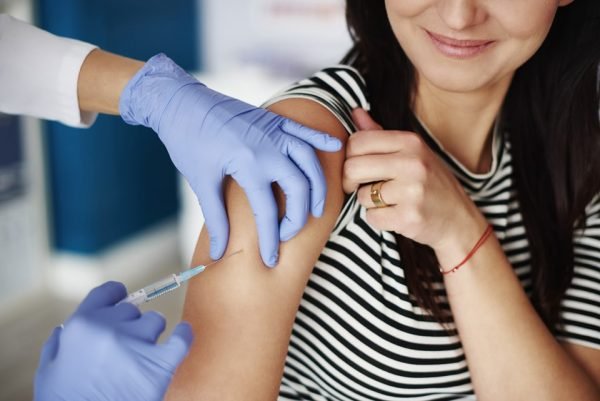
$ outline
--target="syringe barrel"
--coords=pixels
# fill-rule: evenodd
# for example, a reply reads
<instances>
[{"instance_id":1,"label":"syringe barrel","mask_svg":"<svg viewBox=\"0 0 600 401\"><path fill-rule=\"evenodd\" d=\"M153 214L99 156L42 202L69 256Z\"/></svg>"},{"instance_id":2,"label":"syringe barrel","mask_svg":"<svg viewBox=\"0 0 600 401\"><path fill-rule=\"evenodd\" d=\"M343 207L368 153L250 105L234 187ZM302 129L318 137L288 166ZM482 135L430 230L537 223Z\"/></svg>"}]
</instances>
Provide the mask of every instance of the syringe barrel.
<instances>
[{"instance_id":1,"label":"syringe barrel","mask_svg":"<svg viewBox=\"0 0 600 401\"><path fill-rule=\"evenodd\" d=\"M147 295L144 289L141 289L137 291L128 295L126 298L119 302L119 304L122 303L126 302L138 306L142 304L147 301Z\"/></svg>"},{"instance_id":2,"label":"syringe barrel","mask_svg":"<svg viewBox=\"0 0 600 401\"><path fill-rule=\"evenodd\" d=\"M143 289L147 295L148 301L167 292L180 286L179 280L176 274L173 274L163 279L149 285Z\"/></svg>"}]
</instances>

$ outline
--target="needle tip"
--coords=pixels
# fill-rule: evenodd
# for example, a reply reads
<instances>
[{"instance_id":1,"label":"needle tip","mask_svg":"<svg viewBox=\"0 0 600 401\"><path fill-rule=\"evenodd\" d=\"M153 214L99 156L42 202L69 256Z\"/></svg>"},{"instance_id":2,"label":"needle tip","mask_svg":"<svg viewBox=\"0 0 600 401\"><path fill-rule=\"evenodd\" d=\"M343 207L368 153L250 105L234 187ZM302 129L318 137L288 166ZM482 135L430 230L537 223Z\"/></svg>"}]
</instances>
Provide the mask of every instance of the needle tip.
<instances>
[{"instance_id":1,"label":"needle tip","mask_svg":"<svg viewBox=\"0 0 600 401\"><path fill-rule=\"evenodd\" d=\"M209 266L228 258L232 256L240 253L244 251L243 250L239 250L237 251L232 253L220 259L206 265L200 265L182 272L181 272L179 277L182 282L188 280L197 275L201 273Z\"/></svg>"}]
</instances>

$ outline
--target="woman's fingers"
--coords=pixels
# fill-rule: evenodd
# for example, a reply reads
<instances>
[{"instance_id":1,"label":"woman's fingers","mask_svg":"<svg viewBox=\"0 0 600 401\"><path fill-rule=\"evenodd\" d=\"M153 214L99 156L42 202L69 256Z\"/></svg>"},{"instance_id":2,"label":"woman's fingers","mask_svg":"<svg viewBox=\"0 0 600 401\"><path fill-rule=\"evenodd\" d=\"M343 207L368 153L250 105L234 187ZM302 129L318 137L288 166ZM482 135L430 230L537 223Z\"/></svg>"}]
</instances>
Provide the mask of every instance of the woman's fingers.
<instances>
[{"instance_id":1,"label":"woman's fingers","mask_svg":"<svg viewBox=\"0 0 600 401\"><path fill-rule=\"evenodd\" d=\"M348 193L354 192L361 185L372 182L392 179L395 175L392 169L393 165L397 163L396 157L393 155L368 155L353 157L348 159L344 162L342 182L344 191Z\"/></svg>"},{"instance_id":2,"label":"woman's fingers","mask_svg":"<svg viewBox=\"0 0 600 401\"><path fill-rule=\"evenodd\" d=\"M343 167L343 188L345 192L350 193L355 191L362 185L384 180L398 180L402 182L420 181L424 178L427 172L427 167L425 162L420 158L410 155L405 155L401 153L394 153L392 154L355 156L346 160Z\"/></svg>"},{"instance_id":3,"label":"woman's fingers","mask_svg":"<svg viewBox=\"0 0 600 401\"><path fill-rule=\"evenodd\" d=\"M385 130L363 110L354 110L353 115L354 123L359 130L348 139L346 146L346 159L343 169L343 188L346 193L357 191L357 201L367 209L366 218L370 225L379 230L396 232L414 240L432 246L444 236L441 230L449 220L460 220L460 206L468 197L461 190L460 185L452 174L418 134L412 132Z\"/></svg>"},{"instance_id":4,"label":"woman's fingers","mask_svg":"<svg viewBox=\"0 0 600 401\"><path fill-rule=\"evenodd\" d=\"M362 184L384 180L388 180L401 177L402 175L411 174L415 168L419 172L418 160L425 156L424 150L428 147L416 133L401 131L386 131L376 122L370 116L364 109L355 109L352 114L354 122L360 131L352 135L347 142L346 153L346 161L344 165L343 180L344 191L348 193L355 191ZM412 160L415 162L409 162L405 160Z\"/></svg>"},{"instance_id":5,"label":"woman's fingers","mask_svg":"<svg viewBox=\"0 0 600 401\"><path fill-rule=\"evenodd\" d=\"M358 129L359 130L383 130L382 126L373 120L370 115L367 111L361 108L357 108L352 111L352 117L353 121Z\"/></svg>"},{"instance_id":6,"label":"woman's fingers","mask_svg":"<svg viewBox=\"0 0 600 401\"><path fill-rule=\"evenodd\" d=\"M401 182L398 180L391 180L387 181L381 181L377 186L377 182L362 185L357 192L357 199L360 204L367 209L383 208L380 205L376 205L373 198L378 198L383 203L388 206L400 205L406 208L412 205L421 205L425 199L425 187L422 183L406 182ZM377 194L372 195L373 189L377 189Z\"/></svg>"},{"instance_id":7,"label":"woman's fingers","mask_svg":"<svg viewBox=\"0 0 600 401\"><path fill-rule=\"evenodd\" d=\"M373 120L367 112L362 109L355 109L352 113L353 120L358 130L349 138L346 148L346 153L347 157L369 154L381 154L392 153L404 150L407 151L417 151L426 146L421 137L414 132L394 130L384 130L378 123Z\"/></svg>"},{"instance_id":8,"label":"woman's fingers","mask_svg":"<svg viewBox=\"0 0 600 401\"><path fill-rule=\"evenodd\" d=\"M348 139L346 147L346 156L351 157L369 154L386 154L398 152L411 153L417 153L427 146L419 135L415 133L406 131L394 131L368 130L366 131L360 131L355 133Z\"/></svg>"}]
</instances>

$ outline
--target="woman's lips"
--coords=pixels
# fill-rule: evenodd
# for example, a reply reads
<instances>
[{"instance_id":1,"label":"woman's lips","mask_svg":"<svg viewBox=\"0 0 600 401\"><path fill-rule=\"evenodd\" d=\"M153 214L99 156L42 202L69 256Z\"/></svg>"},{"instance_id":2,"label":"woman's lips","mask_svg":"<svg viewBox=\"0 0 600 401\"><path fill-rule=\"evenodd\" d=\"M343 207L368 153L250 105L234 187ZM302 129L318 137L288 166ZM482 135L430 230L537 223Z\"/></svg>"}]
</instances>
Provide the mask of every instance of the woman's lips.
<instances>
[{"instance_id":1,"label":"woman's lips","mask_svg":"<svg viewBox=\"0 0 600 401\"><path fill-rule=\"evenodd\" d=\"M426 30L426 32L438 50L443 54L449 57L463 59L473 57L487 50L496 41L484 40L462 40L451 38L430 32Z\"/></svg>"}]
</instances>

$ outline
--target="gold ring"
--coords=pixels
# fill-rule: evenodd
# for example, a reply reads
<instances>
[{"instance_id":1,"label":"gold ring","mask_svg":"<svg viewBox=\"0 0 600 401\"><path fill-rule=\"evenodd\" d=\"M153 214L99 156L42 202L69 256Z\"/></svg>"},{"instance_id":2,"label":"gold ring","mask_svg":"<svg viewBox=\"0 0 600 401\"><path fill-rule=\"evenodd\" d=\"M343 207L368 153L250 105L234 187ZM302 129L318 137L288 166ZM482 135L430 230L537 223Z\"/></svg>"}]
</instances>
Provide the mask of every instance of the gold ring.
<instances>
[{"instance_id":1,"label":"gold ring","mask_svg":"<svg viewBox=\"0 0 600 401\"><path fill-rule=\"evenodd\" d=\"M370 193L371 199L374 204L376 208L381 208L389 206L382 198L381 189L382 186L385 181L380 181L373 183L371 186Z\"/></svg>"}]
</instances>

